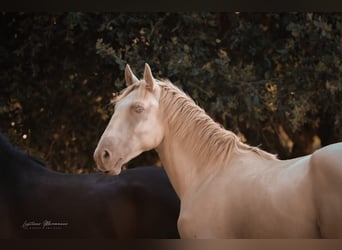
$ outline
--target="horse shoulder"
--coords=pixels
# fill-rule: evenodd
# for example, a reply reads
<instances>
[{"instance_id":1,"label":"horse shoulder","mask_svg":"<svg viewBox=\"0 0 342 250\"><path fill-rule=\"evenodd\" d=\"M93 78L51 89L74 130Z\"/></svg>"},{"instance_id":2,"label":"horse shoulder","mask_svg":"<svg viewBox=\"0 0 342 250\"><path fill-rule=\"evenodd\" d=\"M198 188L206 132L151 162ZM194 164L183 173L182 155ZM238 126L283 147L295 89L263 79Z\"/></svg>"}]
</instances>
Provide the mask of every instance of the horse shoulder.
<instances>
[{"instance_id":1,"label":"horse shoulder","mask_svg":"<svg viewBox=\"0 0 342 250\"><path fill-rule=\"evenodd\" d=\"M337 143L322 148L316 151L311 155L310 160L310 167L312 171L314 177L316 181L322 184L324 183L328 186L338 186L342 187L342 143Z\"/></svg>"},{"instance_id":2,"label":"horse shoulder","mask_svg":"<svg viewBox=\"0 0 342 250\"><path fill-rule=\"evenodd\" d=\"M321 233L323 237L342 237L342 163L342 143L337 143L325 147L318 150L313 153L310 159L310 167L312 174L316 206L318 211L319 224Z\"/></svg>"}]
</instances>

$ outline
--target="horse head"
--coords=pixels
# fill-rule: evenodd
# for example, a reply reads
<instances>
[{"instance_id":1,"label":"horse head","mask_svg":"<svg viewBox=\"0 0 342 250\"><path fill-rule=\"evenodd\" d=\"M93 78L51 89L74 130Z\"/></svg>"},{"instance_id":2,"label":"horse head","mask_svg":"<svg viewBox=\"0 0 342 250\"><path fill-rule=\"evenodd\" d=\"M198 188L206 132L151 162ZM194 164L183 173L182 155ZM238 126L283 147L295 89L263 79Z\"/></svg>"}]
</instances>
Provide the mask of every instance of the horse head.
<instances>
[{"instance_id":1,"label":"horse head","mask_svg":"<svg viewBox=\"0 0 342 250\"><path fill-rule=\"evenodd\" d=\"M99 169L110 174L116 175L120 173L123 164L145 151L153 149L159 145L163 138L164 131L159 108L160 88L153 76L149 65L145 63L145 67L143 79L139 80L133 73L128 64L125 70L125 79L127 88L115 99L115 111L100 140L94 153L94 158Z\"/></svg>"}]
</instances>

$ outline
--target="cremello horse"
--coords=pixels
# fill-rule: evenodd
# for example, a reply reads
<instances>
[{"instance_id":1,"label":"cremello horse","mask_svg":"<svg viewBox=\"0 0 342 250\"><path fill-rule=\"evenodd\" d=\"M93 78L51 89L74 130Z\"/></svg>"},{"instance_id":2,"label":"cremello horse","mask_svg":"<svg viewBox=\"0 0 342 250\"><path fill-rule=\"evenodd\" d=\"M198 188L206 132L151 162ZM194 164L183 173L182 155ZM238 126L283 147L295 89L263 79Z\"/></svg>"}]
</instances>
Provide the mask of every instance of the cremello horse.
<instances>
[{"instance_id":1,"label":"cremello horse","mask_svg":"<svg viewBox=\"0 0 342 250\"><path fill-rule=\"evenodd\" d=\"M342 238L342 143L333 144L320 149L310 155L289 160L279 160L273 155L259 149L242 143L235 134L224 129L216 123L183 92L168 81L161 81L153 78L150 68L146 63L143 79L138 81L127 64L125 72L127 87L115 100L115 112L101 138L94 154L98 168L111 174L119 174L123 164L142 152L155 148L158 153L173 186L181 201L181 209L178 221L178 228L182 238Z\"/></svg>"}]
</instances>

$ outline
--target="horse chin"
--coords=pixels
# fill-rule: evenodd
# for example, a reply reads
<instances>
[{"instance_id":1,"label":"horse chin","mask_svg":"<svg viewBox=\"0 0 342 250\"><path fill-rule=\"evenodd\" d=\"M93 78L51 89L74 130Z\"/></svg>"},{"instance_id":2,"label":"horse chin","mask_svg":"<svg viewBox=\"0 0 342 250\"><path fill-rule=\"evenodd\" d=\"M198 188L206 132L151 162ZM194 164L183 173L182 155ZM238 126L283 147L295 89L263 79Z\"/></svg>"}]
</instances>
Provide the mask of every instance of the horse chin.
<instances>
[{"instance_id":1,"label":"horse chin","mask_svg":"<svg viewBox=\"0 0 342 250\"><path fill-rule=\"evenodd\" d=\"M119 175L122 169L122 166L128 162L132 159L141 154L142 150L141 152L135 152L130 155L129 154L127 158L122 157L118 158L118 159L114 164L112 168L107 173L110 175Z\"/></svg>"},{"instance_id":2,"label":"horse chin","mask_svg":"<svg viewBox=\"0 0 342 250\"><path fill-rule=\"evenodd\" d=\"M108 172L108 175L113 175L111 176L118 175L121 173L122 166L118 167L116 167L112 169Z\"/></svg>"},{"instance_id":3,"label":"horse chin","mask_svg":"<svg viewBox=\"0 0 342 250\"><path fill-rule=\"evenodd\" d=\"M122 169L123 164L125 163L123 158L121 156L115 163L114 165L108 173L110 175L119 175Z\"/></svg>"}]
</instances>

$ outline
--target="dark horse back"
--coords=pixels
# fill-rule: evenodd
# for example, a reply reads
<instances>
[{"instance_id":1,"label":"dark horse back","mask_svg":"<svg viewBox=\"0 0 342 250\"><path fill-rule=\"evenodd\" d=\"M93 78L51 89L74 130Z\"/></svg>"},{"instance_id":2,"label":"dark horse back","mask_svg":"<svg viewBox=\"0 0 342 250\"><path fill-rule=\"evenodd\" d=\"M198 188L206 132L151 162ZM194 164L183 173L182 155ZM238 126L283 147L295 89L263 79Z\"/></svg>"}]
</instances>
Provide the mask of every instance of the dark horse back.
<instances>
[{"instance_id":1,"label":"dark horse back","mask_svg":"<svg viewBox=\"0 0 342 250\"><path fill-rule=\"evenodd\" d=\"M169 182L168 176L163 169L156 167L141 167L123 171L118 175L127 178L127 182L134 185L126 185L126 197L132 197L128 200L134 202L133 206L138 216L136 219L136 226L137 238L149 238L148 234L152 234L157 236L157 238L179 238L177 227L177 223L179 212L180 202L173 188ZM173 226L163 228L163 230L159 230L162 220L165 224ZM141 176L141 182L139 183L135 181L137 175ZM156 190L164 190L161 192ZM165 183L169 183L166 186Z\"/></svg>"},{"instance_id":2,"label":"dark horse back","mask_svg":"<svg viewBox=\"0 0 342 250\"><path fill-rule=\"evenodd\" d=\"M98 173L94 174L63 174L48 169L44 164L14 148L0 132L0 238L111 238L118 239L141 238L179 238L177 227L177 222L179 211L179 200L170 183L164 170L156 167L139 167L123 171L119 176L110 176Z\"/></svg>"}]
</instances>

